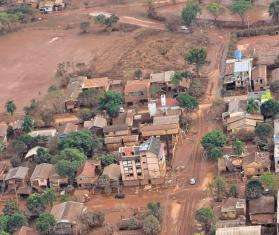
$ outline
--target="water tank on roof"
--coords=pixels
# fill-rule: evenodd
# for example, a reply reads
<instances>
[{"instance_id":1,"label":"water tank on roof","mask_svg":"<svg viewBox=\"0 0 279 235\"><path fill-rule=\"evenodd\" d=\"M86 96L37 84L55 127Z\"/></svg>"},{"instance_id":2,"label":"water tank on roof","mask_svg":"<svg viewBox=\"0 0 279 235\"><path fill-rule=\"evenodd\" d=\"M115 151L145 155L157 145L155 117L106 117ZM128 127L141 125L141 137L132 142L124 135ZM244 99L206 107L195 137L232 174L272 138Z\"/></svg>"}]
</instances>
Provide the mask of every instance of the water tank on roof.
<instances>
[{"instance_id":1,"label":"water tank on roof","mask_svg":"<svg viewBox=\"0 0 279 235\"><path fill-rule=\"evenodd\" d=\"M148 104L148 108L150 116L154 116L156 113L156 109L157 109L156 105L156 101L152 100L154 101L150 101Z\"/></svg>"},{"instance_id":2,"label":"water tank on roof","mask_svg":"<svg viewBox=\"0 0 279 235\"><path fill-rule=\"evenodd\" d=\"M241 51L240 50L237 50L234 52L234 56L236 60L240 61L243 57L243 55Z\"/></svg>"}]
</instances>

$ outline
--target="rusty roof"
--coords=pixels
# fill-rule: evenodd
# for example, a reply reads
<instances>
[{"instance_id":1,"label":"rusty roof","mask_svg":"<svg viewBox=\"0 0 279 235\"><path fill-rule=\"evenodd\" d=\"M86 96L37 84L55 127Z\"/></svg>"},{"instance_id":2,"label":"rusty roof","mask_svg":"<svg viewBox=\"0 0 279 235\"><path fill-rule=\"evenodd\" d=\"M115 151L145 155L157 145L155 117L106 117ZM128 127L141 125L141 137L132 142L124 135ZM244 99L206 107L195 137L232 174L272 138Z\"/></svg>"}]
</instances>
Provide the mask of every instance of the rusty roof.
<instances>
[{"instance_id":1,"label":"rusty roof","mask_svg":"<svg viewBox=\"0 0 279 235\"><path fill-rule=\"evenodd\" d=\"M148 80L130 80L129 82L128 80L125 86L124 93L126 94L132 92L142 91L145 90L149 90L150 86L150 81Z\"/></svg>"},{"instance_id":2,"label":"rusty roof","mask_svg":"<svg viewBox=\"0 0 279 235\"><path fill-rule=\"evenodd\" d=\"M249 201L249 213L252 214L264 214L275 213L275 209L274 198L273 196L261 196L261 197L256 199L250 200Z\"/></svg>"},{"instance_id":3,"label":"rusty roof","mask_svg":"<svg viewBox=\"0 0 279 235\"><path fill-rule=\"evenodd\" d=\"M95 171L96 167L93 161L89 160L88 159L78 171L77 174L76 178L77 177L81 178L84 177L96 177L96 173Z\"/></svg>"},{"instance_id":4,"label":"rusty roof","mask_svg":"<svg viewBox=\"0 0 279 235\"><path fill-rule=\"evenodd\" d=\"M83 85L82 83L82 87L83 89L100 88L104 88L104 90L107 90L108 89L110 84L110 79L109 81L108 77L103 77L101 78L96 78L88 79L84 80Z\"/></svg>"}]
</instances>

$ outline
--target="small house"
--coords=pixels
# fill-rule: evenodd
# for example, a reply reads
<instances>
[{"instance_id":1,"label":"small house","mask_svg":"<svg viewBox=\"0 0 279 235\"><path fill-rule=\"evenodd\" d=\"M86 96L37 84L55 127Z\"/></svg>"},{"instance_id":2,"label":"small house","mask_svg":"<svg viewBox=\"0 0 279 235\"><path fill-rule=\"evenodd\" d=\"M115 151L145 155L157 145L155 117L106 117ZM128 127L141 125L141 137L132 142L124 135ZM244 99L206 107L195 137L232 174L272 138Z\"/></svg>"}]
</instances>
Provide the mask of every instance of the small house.
<instances>
[{"instance_id":1,"label":"small house","mask_svg":"<svg viewBox=\"0 0 279 235\"><path fill-rule=\"evenodd\" d=\"M53 215L57 223L56 222L55 230L55 234L81 234L81 216L87 212L87 207L82 203L71 201L67 201L53 206L50 213Z\"/></svg>"},{"instance_id":2,"label":"small house","mask_svg":"<svg viewBox=\"0 0 279 235\"><path fill-rule=\"evenodd\" d=\"M243 216L245 219L246 213L246 203L245 199L235 198L234 198L231 197L224 201L224 202L221 207L221 214L220 219L225 220L231 220L236 219L241 216Z\"/></svg>"},{"instance_id":3,"label":"small house","mask_svg":"<svg viewBox=\"0 0 279 235\"><path fill-rule=\"evenodd\" d=\"M17 190L17 189L27 187L28 173L29 170L28 167L24 167L20 166L19 167L11 168L5 176L5 183L7 186L7 191L9 192Z\"/></svg>"},{"instance_id":4,"label":"small house","mask_svg":"<svg viewBox=\"0 0 279 235\"><path fill-rule=\"evenodd\" d=\"M33 131L27 134L33 137L42 136L49 137L47 138L52 138L56 136L57 134L57 130L53 128L54 129L49 129L37 130Z\"/></svg>"},{"instance_id":5,"label":"small house","mask_svg":"<svg viewBox=\"0 0 279 235\"><path fill-rule=\"evenodd\" d=\"M226 60L225 75L223 79L224 86L226 90L230 90L240 88L246 88L250 84L252 73L252 64L253 58L248 58L244 59L232 59Z\"/></svg>"},{"instance_id":6,"label":"small house","mask_svg":"<svg viewBox=\"0 0 279 235\"><path fill-rule=\"evenodd\" d=\"M252 70L251 87L252 91L260 91L264 90L267 85L267 65L258 64L260 65L256 65L256 67Z\"/></svg>"},{"instance_id":7,"label":"small house","mask_svg":"<svg viewBox=\"0 0 279 235\"><path fill-rule=\"evenodd\" d=\"M122 93L123 93L123 88L124 90L123 84L123 80L110 80L110 90L115 92Z\"/></svg>"},{"instance_id":8,"label":"small house","mask_svg":"<svg viewBox=\"0 0 279 235\"><path fill-rule=\"evenodd\" d=\"M127 80L124 91L125 103L129 106L131 106L140 104L147 103L149 98L151 98L150 93L150 81L148 80L136 80L130 81L132 80L128 81Z\"/></svg>"},{"instance_id":9,"label":"small house","mask_svg":"<svg viewBox=\"0 0 279 235\"><path fill-rule=\"evenodd\" d=\"M110 81L107 76L102 78L96 78L88 79L84 80L83 84L82 85L82 89L93 89L97 91L101 91L106 92L109 90L110 86Z\"/></svg>"},{"instance_id":10,"label":"small house","mask_svg":"<svg viewBox=\"0 0 279 235\"><path fill-rule=\"evenodd\" d=\"M113 125L104 127L103 130L104 134L106 137L111 136L119 136L130 135L131 133L131 132L127 124L123 124L119 125Z\"/></svg>"},{"instance_id":11,"label":"small house","mask_svg":"<svg viewBox=\"0 0 279 235\"><path fill-rule=\"evenodd\" d=\"M96 166L93 161L89 160L88 159L78 171L76 175L76 181L79 188L86 188L91 189L95 184L98 178L96 174Z\"/></svg>"},{"instance_id":12,"label":"small house","mask_svg":"<svg viewBox=\"0 0 279 235\"><path fill-rule=\"evenodd\" d=\"M249 212L250 220L253 225L263 225L274 224L276 220L275 219L275 206L274 197L272 196L261 196L260 198L249 200Z\"/></svg>"},{"instance_id":13,"label":"small house","mask_svg":"<svg viewBox=\"0 0 279 235\"><path fill-rule=\"evenodd\" d=\"M50 175L49 179L50 187L52 187L56 189L57 190L58 190L62 187L64 187L68 185L68 178L63 176L61 176L55 171L51 174L53 175Z\"/></svg>"},{"instance_id":14,"label":"small house","mask_svg":"<svg viewBox=\"0 0 279 235\"><path fill-rule=\"evenodd\" d=\"M257 152L253 152L244 157L243 160L242 166L244 173L245 176L249 177L263 174L264 172L268 172L270 171L271 163L270 156L269 152L261 152L255 151Z\"/></svg>"},{"instance_id":15,"label":"small house","mask_svg":"<svg viewBox=\"0 0 279 235\"><path fill-rule=\"evenodd\" d=\"M92 120L86 121L84 123L84 128L91 130L91 131L100 135L103 134L103 128L107 126L107 122L106 118L103 117L99 115L96 115Z\"/></svg>"},{"instance_id":16,"label":"small house","mask_svg":"<svg viewBox=\"0 0 279 235\"><path fill-rule=\"evenodd\" d=\"M60 137L62 136L66 136L70 133L79 131L78 130L78 125L77 125L73 123L66 123L61 129L61 131L59 135Z\"/></svg>"},{"instance_id":17,"label":"small house","mask_svg":"<svg viewBox=\"0 0 279 235\"><path fill-rule=\"evenodd\" d=\"M49 180L51 176L55 171L54 166L51 164L50 164L47 163L37 164L30 178L30 182L32 187L36 189L38 191L40 191L44 189L49 186Z\"/></svg>"}]
</instances>

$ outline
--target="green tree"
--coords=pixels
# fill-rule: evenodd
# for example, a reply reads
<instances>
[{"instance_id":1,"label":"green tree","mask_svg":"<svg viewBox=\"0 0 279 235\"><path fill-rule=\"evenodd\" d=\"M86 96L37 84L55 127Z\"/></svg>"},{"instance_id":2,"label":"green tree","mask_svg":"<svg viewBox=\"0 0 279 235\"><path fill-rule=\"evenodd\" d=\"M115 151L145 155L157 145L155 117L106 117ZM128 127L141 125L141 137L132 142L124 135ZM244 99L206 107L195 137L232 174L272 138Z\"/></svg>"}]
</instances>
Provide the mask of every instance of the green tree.
<instances>
[{"instance_id":1,"label":"green tree","mask_svg":"<svg viewBox=\"0 0 279 235\"><path fill-rule=\"evenodd\" d=\"M216 2L212 2L207 5L207 10L211 13L214 18L215 23L218 17L221 13L221 11L222 7L220 3Z\"/></svg>"},{"instance_id":2,"label":"green tree","mask_svg":"<svg viewBox=\"0 0 279 235\"><path fill-rule=\"evenodd\" d=\"M252 180L248 181L246 188L246 197L249 199L255 199L261 197L261 196L263 193L263 187L260 181L256 180Z\"/></svg>"},{"instance_id":3,"label":"green tree","mask_svg":"<svg viewBox=\"0 0 279 235\"><path fill-rule=\"evenodd\" d=\"M199 71L200 67L206 63L207 51L205 48L193 48L187 52L185 56L185 61L189 63L190 64L194 64L196 67L196 76L199 77Z\"/></svg>"},{"instance_id":4,"label":"green tree","mask_svg":"<svg viewBox=\"0 0 279 235\"><path fill-rule=\"evenodd\" d=\"M13 100L8 100L6 104L6 111L11 115L13 115L16 109L16 106Z\"/></svg>"},{"instance_id":5,"label":"green tree","mask_svg":"<svg viewBox=\"0 0 279 235\"><path fill-rule=\"evenodd\" d=\"M117 163L117 160L116 155L112 154L104 154L100 156L101 163L102 167L104 167L110 165L114 163Z\"/></svg>"},{"instance_id":6,"label":"green tree","mask_svg":"<svg viewBox=\"0 0 279 235\"><path fill-rule=\"evenodd\" d=\"M102 24L109 28L110 27L111 27L117 23L119 19L116 15L113 14L109 17L104 16L106 15L100 14L94 18L95 22L99 24Z\"/></svg>"},{"instance_id":7,"label":"green tree","mask_svg":"<svg viewBox=\"0 0 279 235\"><path fill-rule=\"evenodd\" d=\"M178 98L176 98L179 103L180 107L184 108L188 110L193 110L197 108L198 106L198 102L196 98L189 95L190 94L185 93L181 93L176 97Z\"/></svg>"},{"instance_id":8,"label":"green tree","mask_svg":"<svg viewBox=\"0 0 279 235\"><path fill-rule=\"evenodd\" d=\"M193 21L197 18L198 14L202 13L201 12L201 9L199 5L196 1L189 1L183 9L181 15L182 22L187 26L190 26Z\"/></svg>"},{"instance_id":9,"label":"green tree","mask_svg":"<svg viewBox=\"0 0 279 235\"><path fill-rule=\"evenodd\" d=\"M175 85L179 85L182 80L185 79L191 79L193 78L193 74L191 72L185 71L187 72L181 71L176 71L171 77L171 83Z\"/></svg>"},{"instance_id":10,"label":"green tree","mask_svg":"<svg viewBox=\"0 0 279 235\"><path fill-rule=\"evenodd\" d=\"M241 19L242 23L243 24L244 24L244 20L245 14L251 7L251 5L250 1L242 0L236 0L235 2L234 0L231 6L231 11L234 13L239 15Z\"/></svg>"},{"instance_id":11,"label":"green tree","mask_svg":"<svg viewBox=\"0 0 279 235\"><path fill-rule=\"evenodd\" d=\"M247 107L246 111L249 113L255 113L259 112L260 108L257 102L252 98L251 97L248 101Z\"/></svg>"},{"instance_id":12,"label":"green tree","mask_svg":"<svg viewBox=\"0 0 279 235\"><path fill-rule=\"evenodd\" d=\"M207 152L207 156L212 159L217 159L223 156L223 152L221 147L214 147L210 148Z\"/></svg>"},{"instance_id":13,"label":"green tree","mask_svg":"<svg viewBox=\"0 0 279 235\"><path fill-rule=\"evenodd\" d=\"M147 205L148 211L149 209L149 214L150 214L157 218L159 222L162 222L163 216L163 211L160 203L158 202L149 202Z\"/></svg>"},{"instance_id":14,"label":"green tree","mask_svg":"<svg viewBox=\"0 0 279 235\"><path fill-rule=\"evenodd\" d=\"M64 138L59 142L59 149L64 150L62 149L71 148L75 148L81 151L88 156L90 156L92 153L93 149L94 145L97 140L95 137L93 140L93 136L91 132L86 130L82 131L79 131L70 133Z\"/></svg>"},{"instance_id":15,"label":"green tree","mask_svg":"<svg viewBox=\"0 0 279 235\"><path fill-rule=\"evenodd\" d=\"M30 212L36 216L38 216L45 211L45 202L43 198L40 194L34 193L27 198L27 207Z\"/></svg>"},{"instance_id":16,"label":"green tree","mask_svg":"<svg viewBox=\"0 0 279 235\"><path fill-rule=\"evenodd\" d=\"M208 207L205 207L198 209L195 214L195 217L198 222L201 223L206 231L209 231L212 223L213 223L214 219L214 214L212 208Z\"/></svg>"},{"instance_id":17,"label":"green tree","mask_svg":"<svg viewBox=\"0 0 279 235\"><path fill-rule=\"evenodd\" d=\"M273 134L273 128L269 123L265 123L266 122L262 123L258 123L255 129L255 133L257 137L258 137L262 140L266 140L267 138L271 138Z\"/></svg>"},{"instance_id":18,"label":"green tree","mask_svg":"<svg viewBox=\"0 0 279 235\"><path fill-rule=\"evenodd\" d=\"M139 68L137 68L134 73L135 78L138 79L138 80L142 78L142 70Z\"/></svg>"},{"instance_id":19,"label":"green tree","mask_svg":"<svg viewBox=\"0 0 279 235\"><path fill-rule=\"evenodd\" d=\"M80 118L83 122L86 121L90 120L93 116L93 111L92 113L91 109L87 108L83 108L79 110L79 116Z\"/></svg>"},{"instance_id":20,"label":"green tree","mask_svg":"<svg viewBox=\"0 0 279 235\"><path fill-rule=\"evenodd\" d=\"M7 131L7 139L9 140L13 138L14 138L15 134L15 132L12 126L9 125Z\"/></svg>"},{"instance_id":21,"label":"green tree","mask_svg":"<svg viewBox=\"0 0 279 235\"><path fill-rule=\"evenodd\" d=\"M14 213L14 214L10 216L8 223L8 231L9 233L13 233L23 226L27 224L27 220L25 215L19 212L18 212Z\"/></svg>"},{"instance_id":22,"label":"green tree","mask_svg":"<svg viewBox=\"0 0 279 235\"><path fill-rule=\"evenodd\" d=\"M215 147L223 147L225 144L227 140L226 135L222 132L218 130L213 130L215 131L208 132L202 139L201 143L204 149L207 149L205 150Z\"/></svg>"},{"instance_id":23,"label":"green tree","mask_svg":"<svg viewBox=\"0 0 279 235\"><path fill-rule=\"evenodd\" d=\"M279 102L274 100L269 100L265 102L261 105L261 112L264 117L267 118L273 117L275 115L279 113Z\"/></svg>"},{"instance_id":24,"label":"green tree","mask_svg":"<svg viewBox=\"0 0 279 235\"><path fill-rule=\"evenodd\" d=\"M4 149L5 151L5 146L2 140L0 140L0 154L3 153Z\"/></svg>"},{"instance_id":25,"label":"green tree","mask_svg":"<svg viewBox=\"0 0 279 235\"><path fill-rule=\"evenodd\" d=\"M53 189L52 188L49 188L45 189L41 196L42 196L42 198L45 204L49 204L52 208L53 204L53 203L56 199L56 195Z\"/></svg>"},{"instance_id":26,"label":"green tree","mask_svg":"<svg viewBox=\"0 0 279 235\"><path fill-rule=\"evenodd\" d=\"M88 212L84 214L83 214L81 218L82 222L87 225L87 227L91 228L92 229L97 227L101 227L104 224L105 220L105 216L103 212Z\"/></svg>"},{"instance_id":27,"label":"green tree","mask_svg":"<svg viewBox=\"0 0 279 235\"><path fill-rule=\"evenodd\" d=\"M40 215L36 221L36 228L40 233L45 234L52 234L55 224L56 226L56 221L53 215L49 213L45 212Z\"/></svg>"},{"instance_id":28,"label":"green tree","mask_svg":"<svg viewBox=\"0 0 279 235\"><path fill-rule=\"evenodd\" d=\"M232 197L238 198L237 197L238 193L238 189L236 184L234 184L236 183L232 184L229 191L229 195Z\"/></svg>"},{"instance_id":29,"label":"green tree","mask_svg":"<svg viewBox=\"0 0 279 235\"><path fill-rule=\"evenodd\" d=\"M260 180L262 183L264 185L271 190L276 190L278 187L278 177L272 173L271 172L267 172L265 173L260 176Z\"/></svg>"},{"instance_id":30,"label":"green tree","mask_svg":"<svg viewBox=\"0 0 279 235\"><path fill-rule=\"evenodd\" d=\"M34 162L37 164L46 163L50 163L51 159L51 156L48 150L48 149L43 148L39 148L37 151L37 153L34 158Z\"/></svg>"},{"instance_id":31,"label":"green tree","mask_svg":"<svg viewBox=\"0 0 279 235\"><path fill-rule=\"evenodd\" d=\"M2 214L1 216L0 214L0 231L3 231L8 232L8 223L10 219L10 217L11 216L7 215Z\"/></svg>"},{"instance_id":32,"label":"green tree","mask_svg":"<svg viewBox=\"0 0 279 235\"><path fill-rule=\"evenodd\" d=\"M240 155L244 152L245 148L245 143L242 141L238 139L235 139L233 142L233 146L234 152L236 155Z\"/></svg>"},{"instance_id":33,"label":"green tree","mask_svg":"<svg viewBox=\"0 0 279 235\"><path fill-rule=\"evenodd\" d=\"M23 132L27 133L31 132L34 128L34 121L31 116L27 115L26 114L23 120L22 127Z\"/></svg>"},{"instance_id":34,"label":"green tree","mask_svg":"<svg viewBox=\"0 0 279 235\"><path fill-rule=\"evenodd\" d=\"M4 215L8 215L10 216L14 214L19 211L18 207L16 202L12 200L9 200L5 202L3 211Z\"/></svg>"},{"instance_id":35,"label":"green tree","mask_svg":"<svg viewBox=\"0 0 279 235\"><path fill-rule=\"evenodd\" d=\"M84 21L80 22L80 28L82 33L88 33L90 26L90 22L88 21Z\"/></svg>"},{"instance_id":36,"label":"green tree","mask_svg":"<svg viewBox=\"0 0 279 235\"><path fill-rule=\"evenodd\" d=\"M160 232L161 228L160 224L158 220L155 216L151 215L148 215L148 216L144 218L143 223L143 232L144 230L145 234L150 235L158 235Z\"/></svg>"},{"instance_id":37,"label":"green tree","mask_svg":"<svg viewBox=\"0 0 279 235\"><path fill-rule=\"evenodd\" d=\"M216 176L213 180L211 184L209 184L209 188L212 193L216 198L217 201L220 202L221 202L225 191L225 188L226 182L224 178L220 176Z\"/></svg>"},{"instance_id":38,"label":"green tree","mask_svg":"<svg viewBox=\"0 0 279 235\"><path fill-rule=\"evenodd\" d=\"M59 153L55 160L56 162L56 169L59 175L69 177L69 179L73 182L76 172L81 165L85 162L86 158L86 156L81 152L77 149L73 149L67 148L69 149L65 149Z\"/></svg>"},{"instance_id":39,"label":"green tree","mask_svg":"<svg viewBox=\"0 0 279 235\"><path fill-rule=\"evenodd\" d=\"M278 23L279 21L279 0L275 0L271 2L269 6L269 14L272 18L275 23Z\"/></svg>"},{"instance_id":40,"label":"green tree","mask_svg":"<svg viewBox=\"0 0 279 235\"><path fill-rule=\"evenodd\" d=\"M123 104L123 98L121 94L116 92L110 91L109 91L104 94L104 95L100 97L99 102L99 109L102 110L106 110L109 116L111 117L115 117L118 115L120 108Z\"/></svg>"}]
</instances>

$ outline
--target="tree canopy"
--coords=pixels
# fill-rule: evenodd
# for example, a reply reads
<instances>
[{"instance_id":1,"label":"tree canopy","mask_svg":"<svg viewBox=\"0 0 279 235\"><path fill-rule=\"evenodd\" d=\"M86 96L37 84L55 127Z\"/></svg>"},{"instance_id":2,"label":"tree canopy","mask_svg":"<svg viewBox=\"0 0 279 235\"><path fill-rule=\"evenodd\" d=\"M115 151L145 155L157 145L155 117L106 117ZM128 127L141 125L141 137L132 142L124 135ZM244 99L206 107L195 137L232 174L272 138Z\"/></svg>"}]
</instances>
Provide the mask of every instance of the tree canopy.
<instances>
[{"instance_id":1,"label":"tree canopy","mask_svg":"<svg viewBox=\"0 0 279 235\"><path fill-rule=\"evenodd\" d=\"M198 102L196 98L189 95L190 94L185 93L181 93L176 97L178 98L176 98L179 103L180 107L184 108L188 110L193 110L197 108L198 106Z\"/></svg>"},{"instance_id":2,"label":"tree canopy","mask_svg":"<svg viewBox=\"0 0 279 235\"><path fill-rule=\"evenodd\" d=\"M212 159L217 159L223 156L223 152L221 147L213 147L209 149L208 148L207 155L208 157Z\"/></svg>"},{"instance_id":3,"label":"tree canopy","mask_svg":"<svg viewBox=\"0 0 279 235\"><path fill-rule=\"evenodd\" d=\"M8 215L10 216L14 214L19 211L18 206L16 202L17 201L9 200L5 202L3 211L4 215Z\"/></svg>"},{"instance_id":4,"label":"tree canopy","mask_svg":"<svg viewBox=\"0 0 279 235\"><path fill-rule=\"evenodd\" d=\"M266 122L262 123L258 123L255 129L255 132L256 136L263 140L264 139L272 137L273 133L273 128L269 123L265 123Z\"/></svg>"},{"instance_id":5,"label":"tree canopy","mask_svg":"<svg viewBox=\"0 0 279 235\"><path fill-rule=\"evenodd\" d=\"M256 180L251 180L247 183L246 190L246 195L248 199L254 199L258 198L262 195L263 191L263 187L260 181Z\"/></svg>"},{"instance_id":6,"label":"tree canopy","mask_svg":"<svg viewBox=\"0 0 279 235\"><path fill-rule=\"evenodd\" d=\"M249 113L255 113L259 112L260 108L259 105L254 99L250 98L248 101L247 107L246 111Z\"/></svg>"},{"instance_id":7,"label":"tree canopy","mask_svg":"<svg viewBox=\"0 0 279 235\"><path fill-rule=\"evenodd\" d=\"M102 110L106 110L109 116L111 117L115 117L118 115L120 108L123 104L123 98L121 94L117 92L109 91L104 94L104 95L100 97L99 102L99 109Z\"/></svg>"},{"instance_id":8,"label":"tree canopy","mask_svg":"<svg viewBox=\"0 0 279 235\"><path fill-rule=\"evenodd\" d=\"M45 211L45 202L43 198L40 194L34 193L27 198L27 207L30 212L36 216L38 216Z\"/></svg>"},{"instance_id":9,"label":"tree canopy","mask_svg":"<svg viewBox=\"0 0 279 235\"><path fill-rule=\"evenodd\" d=\"M218 16L222 13L221 12L222 7L220 3L216 2L212 2L207 5L207 10L211 13L214 18L214 21L216 21Z\"/></svg>"},{"instance_id":10,"label":"tree canopy","mask_svg":"<svg viewBox=\"0 0 279 235\"><path fill-rule=\"evenodd\" d=\"M196 1L189 1L183 9L181 15L182 22L187 26L190 26L191 24L196 18L201 11L201 9L199 5Z\"/></svg>"},{"instance_id":11,"label":"tree canopy","mask_svg":"<svg viewBox=\"0 0 279 235\"><path fill-rule=\"evenodd\" d=\"M45 212L40 215L36 221L36 229L40 232L44 234L50 234L53 230L56 223L56 221L53 215L49 213Z\"/></svg>"},{"instance_id":12,"label":"tree canopy","mask_svg":"<svg viewBox=\"0 0 279 235\"><path fill-rule=\"evenodd\" d=\"M279 21L279 0L275 0L270 3L268 11L269 11L269 14L272 18L275 23L278 23Z\"/></svg>"},{"instance_id":13,"label":"tree canopy","mask_svg":"<svg viewBox=\"0 0 279 235\"><path fill-rule=\"evenodd\" d=\"M6 107L6 111L11 115L13 115L16 109L16 106L13 100L8 100L5 106Z\"/></svg>"},{"instance_id":14,"label":"tree canopy","mask_svg":"<svg viewBox=\"0 0 279 235\"><path fill-rule=\"evenodd\" d=\"M242 0L236 0L235 2L234 0L231 6L231 11L234 13L239 15L243 24L244 24L244 18L245 14L247 11L247 10L251 8L251 4L250 1Z\"/></svg>"},{"instance_id":15,"label":"tree canopy","mask_svg":"<svg viewBox=\"0 0 279 235\"><path fill-rule=\"evenodd\" d=\"M95 22L101 24L108 26L106 27L111 27L117 23L119 19L116 15L112 14L110 17L106 17L104 14L100 14L94 18Z\"/></svg>"},{"instance_id":16,"label":"tree canopy","mask_svg":"<svg viewBox=\"0 0 279 235\"><path fill-rule=\"evenodd\" d=\"M204 227L207 228L210 226L214 219L214 214L212 208L208 207L205 207L198 209L195 214L195 216L196 220L202 224L203 224Z\"/></svg>"},{"instance_id":17,"label":"tree canopy","mask_svg":"<svg viewBox=\"0 0 279 235\"><path fill-rule=\"evenodd\" d=\"M34 121L31 116L27 115L26 114L23 120L22 127L23 132L28 133L32 131L34 127Z\"/></svg>"},{"instance_id":18,"label":"tree canopy","mask_svg":"<svg viewBox=\"0 0 279 235\"><path fill-rule=\"evenodd\" d=\"M244 152L245 148L245 143L242 141L238 139L235 139L233 142L233 146L234 152L236 155L240 155Z\"/></svg>"},{"instance_id":19,"label":"tree canopy","mask_svg":"<svg viewBox=\"0 0 279 235\"><path fill-rule=\"evenodd\" d=\"M272 117L277 114L279 113L279 102L274 100L269 100L265 102L260 106L262 107L260 107L262 115L266 118L268 118Z\"/></svg>"},{"instance_id":20,"label":"tree canopy","mask_svg":"<svg viewBox=\"0 0 279 235\"><path fill-rule=\"evenodd\" d=\"M213 130L215 131L208 132L202 139L201 143L202 145L206 150L215 147L223 147L225 144L227 140L226 135L222 132L218 130Z\"/></svg>"},{"instance_id":21,"label":"tree canopy","mask_svg":"<svg viewBox=\"0 0 279 235\"><path fill-rule=\"evenodd\" d=\"M160 224L158 220L155 216L151 215L148 215L148 216L144 218L143 223L143 232L144 230L145 234L150 235L158 235L161 229L161 228Z\"/></svg>"},{"instance_id":22,"label":"tree canopy","mask_svg":"<svg viewBox=\"0 0 279 235\"><path fill-rule=\"evenodd\" d=\"M185 61L186 61L190 64L194 64L196 67L197 78L199 75L199 68L206 63L207 51L205 48L193 48L187 52L185 56Z\"/></svg>"},{"instance_id":23,"label":"tree canopy","mask_svg":"<svg viewBox=\"0 0 279 235\"><path fill-rule=\"evenodd\" d=\"M93 136L91 132L86 130L82 131L73 132L69 133L66 137L60 140L59 144L59 148L62 150L68 148L75 148L79 150L85 154L85 155L90 156L92 153L94 145L95 137L93 140Z\"/></svg>"},{"instance_id":24,"label":"tree canopy","mask_svg":"<svg viewBox=\"0 0 279 235\"><path fill-rule=\"evenodd\" d=\"M260 176L260 180L262 184L269 188L270 190L274 190L278 189L278 182L279 184L278 177L276 175L270 172L266 172L264 173Z\"/></svg>"},{"instance_id":25,"label":"tree canopy","mask_svg":"<svg viewBox=\"0 0 279 235\"><path fill-rule=\"evenodd\" d=\"M46 163L50 163L51 159L51 156L48 150L48 149L43 148L39 148L37 151L37 153L34 157L34 162L37 164Z\"/></svg>"}]
</instances>

